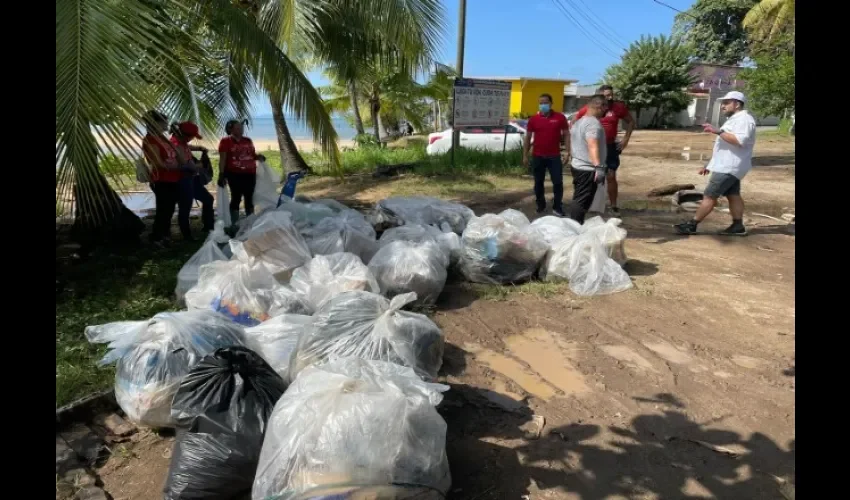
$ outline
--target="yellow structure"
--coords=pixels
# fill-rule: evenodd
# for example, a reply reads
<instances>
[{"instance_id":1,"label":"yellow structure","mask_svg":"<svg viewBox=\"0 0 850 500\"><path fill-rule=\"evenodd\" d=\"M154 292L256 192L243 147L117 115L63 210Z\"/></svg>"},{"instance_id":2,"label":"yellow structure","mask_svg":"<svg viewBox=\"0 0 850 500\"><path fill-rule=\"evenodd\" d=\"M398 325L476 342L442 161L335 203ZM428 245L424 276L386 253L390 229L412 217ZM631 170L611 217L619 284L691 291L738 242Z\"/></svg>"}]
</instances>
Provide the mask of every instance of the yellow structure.
<instances>
[{"instance_id":1,"label":"yellow structure","mask_svg":"<svg viewBox=\"0 0 850 500\"><path fill-rule=\"evenodd\" d=\"M511 116L518 114L525 116L530 116L538 112L538 99L540 95L546 93L552 96L552 109L563 112L564 102L564 91L566 86L578 80L537 78L531 77L480 77L481 79L507 81L512 83L511 91L510 110Z\"/></svg>"}]
</instances>

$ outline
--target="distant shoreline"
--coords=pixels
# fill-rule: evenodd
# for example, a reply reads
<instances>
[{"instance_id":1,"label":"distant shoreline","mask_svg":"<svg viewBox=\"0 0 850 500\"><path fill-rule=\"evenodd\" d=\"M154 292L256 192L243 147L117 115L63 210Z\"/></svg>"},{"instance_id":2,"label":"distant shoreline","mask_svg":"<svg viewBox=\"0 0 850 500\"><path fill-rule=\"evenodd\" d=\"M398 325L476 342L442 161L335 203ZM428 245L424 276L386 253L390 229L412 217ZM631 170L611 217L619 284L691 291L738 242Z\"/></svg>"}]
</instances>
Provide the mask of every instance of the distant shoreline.
<instances>
[{"instance_id":1,"label":"distant shoreline","mask_svg":"<svg viewBox=\"0 0 850 500\"><path fill-rule=\"evenodd\" d=\"M280 149L276 138L252 138L255 148L257 152L270 151L276 151ZM293 141L300 152L306 153L310 153L321 148L311 139L294 139ZM206 147L213 153L217 152L218 139L213 140L197 140L192 142L192 145L197 145ZM339 139L336 143L340 149L345 148L353 148L355 145L354 141L349 139ZM98 137L98 144L103 148L109 143ZM141 146L139 145L135 151L137 155L141 153ZM116 153L121 151L113 147Z\"/></svg>"}]
</instances>

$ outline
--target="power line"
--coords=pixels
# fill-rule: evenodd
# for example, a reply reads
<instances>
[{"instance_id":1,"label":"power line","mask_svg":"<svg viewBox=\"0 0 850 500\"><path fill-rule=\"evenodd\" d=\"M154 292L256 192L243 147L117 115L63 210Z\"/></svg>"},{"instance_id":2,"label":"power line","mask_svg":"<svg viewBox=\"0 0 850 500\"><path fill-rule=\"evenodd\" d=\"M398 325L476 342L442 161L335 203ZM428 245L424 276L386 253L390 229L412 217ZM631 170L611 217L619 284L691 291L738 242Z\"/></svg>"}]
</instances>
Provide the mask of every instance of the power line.
<instances>
[{"instance_id":1,"label":"power line","mask_svg":"<svg viewBox=\"0 0 850 500\"><path fill-rule=\"evenodd\" d=\"M651 0L654 2L658 4L668 8L676 12L690 17L694 19L698 19L696 17L688 12L680 10L670 5L659 0Z\"/></svg>"},{"instance_id":2,"label":"power line","mask_svg":"<svg viewBox=\"0 0 850 500\"><path fill-rule=\"evenodd\" d=\"M581 14L602 33L606 35L610 35L613 41L618 43L618 45L623 47L628 47L629 43L623 38L605 22L602 17L597 15L583 0L577 0L585 9L577 9L580 14L584 10L591 14L590 18L589 16ZM594 17L599 18L599 23L593 19ZM571 0L566 1L571 2Z\"/></svg>"},{"instance_id":3,"label":"power line","mask_svg":"<svg viewBox=\"0 0 850 500\"><path fill-rule=\"evenodd\" d=\"M569 11L562 3L557 0L552 0L556 7L573 23L575 27L591 40L597 38L590 34L584 27ZM600 44L594 45L607 54L616 59L620 59L620 56L612 51L607 47Z\"/></svg>"}]
</instances>

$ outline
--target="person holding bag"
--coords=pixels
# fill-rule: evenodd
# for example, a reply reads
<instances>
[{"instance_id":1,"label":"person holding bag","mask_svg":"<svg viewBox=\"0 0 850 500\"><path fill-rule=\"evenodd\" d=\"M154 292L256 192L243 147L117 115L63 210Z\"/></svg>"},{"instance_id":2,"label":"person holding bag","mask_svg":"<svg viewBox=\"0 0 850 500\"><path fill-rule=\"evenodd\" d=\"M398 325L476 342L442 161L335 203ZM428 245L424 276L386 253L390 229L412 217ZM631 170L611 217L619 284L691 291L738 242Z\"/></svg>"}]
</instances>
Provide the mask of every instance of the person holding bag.
<instances>
[{"instance_id":1,"label":"person holding bag","mask_svg":"<svg viewBox=\"0 0 850 500\"><path fill-rule=\"evenodd\" d=\"M178 224L185 241L194 241L191 233L191 228L189 219L191 207L196 195L195 186L199 171L199 167L191 153L191 147L188 143L195 139L202 139L197 125L189 121L172 124L171 129L171 143L175 148L179 165L180 178L177 183ZM199 184L202 191L206 192L207 198L200 201L208 207L209 228L212 229L212 196ZM201 192L199 197L204 198ZM205 220L205 229L207 224Z\"/></svg>"},{"instance_id":2,"label":"person holding bag","mask_svg":"<svg viewBox=\"0 0 850 500\"><path fill-rule=\"evenodd\" d=\"M218 185L222 187L229 185L231 194L230 205L231 222L235 224L238 220L240 204L244 198L246 216L250 216L254 211L253 197L256 184L257 160L264 161L265 157L261 155L257 155L252 140L244 135L244 126L247 121L231 120L225 124L225 131L228 135L220 140L218 149L220 156Z\"/></svg>"}]
</instances>

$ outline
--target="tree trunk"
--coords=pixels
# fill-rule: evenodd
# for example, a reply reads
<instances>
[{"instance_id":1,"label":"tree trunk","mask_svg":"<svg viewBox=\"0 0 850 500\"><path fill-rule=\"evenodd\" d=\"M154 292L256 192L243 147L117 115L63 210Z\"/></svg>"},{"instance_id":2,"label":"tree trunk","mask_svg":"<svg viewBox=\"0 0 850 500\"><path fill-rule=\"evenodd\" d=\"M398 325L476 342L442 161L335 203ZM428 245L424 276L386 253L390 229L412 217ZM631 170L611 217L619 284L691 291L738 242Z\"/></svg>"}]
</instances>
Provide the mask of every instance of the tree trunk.
<instances>
[{"instance_id":1,"label":"tree trunk","mask_svg":"<svg viewBox=\"0 0 850 500\"><path fill-rule=\"evenodd\" d=\"M348 89L350 97L352 111L354 116L355 127L358 135L365 134L365 128L360 114L359 105L357 97L357 92L355 83L353 81L348 83Z\"/></svg>"},{"instance_id":2,"label":"tree trunk","mask_svg":"<svg viewBox=\"0 0 850 500\"><path fill-rule=\"evenodd\" d=\"M373 127L373 132L377 142L380 145L381 136L380 135L379 120L380 102L376 94L372 94L370 98L370 115Z\"/></svg>"},{"instance_id":3,"label":"tree trunk","mask_svg":"<svg viewBox=\"0 0 850 500\"><path fill-rule=\"evenodd\" d=\"M299 152L292 138L285 120L283 109L283 103L281 99L274 96L270 96L270 101L281 157L281 165L284 175L288 172L304 170L310 170L309 166Z\"/></svg>"},{"instance_id":4,"label":"tree trunk","mask_svg":"<svg viewBox=\"0 0 850 500\"><path fill-rule=\"evenodd\" d=\"M92 200L91 194L87 197L81 195L79 188L75 186L74 193L75 218L71 233L72 239L81 245L81 253L86 253L97 245L108 241L114 243L138 243L139 236L146 227L139 217L127 208L102 173L98 171L97 176L96 201Z\"/></svg>"},{"instance_id":5,"label":"tree trunk","mask_svg":"<svg viewBox=\"0 0 850 500\"><path fill-rule=\"evenodd\" d=\"M661 109L662 106L659 105L656 109L656 111L652 119L651 123L650 128L657 128L658 126L658 120Z\"/></svg>"}]
</instances>

